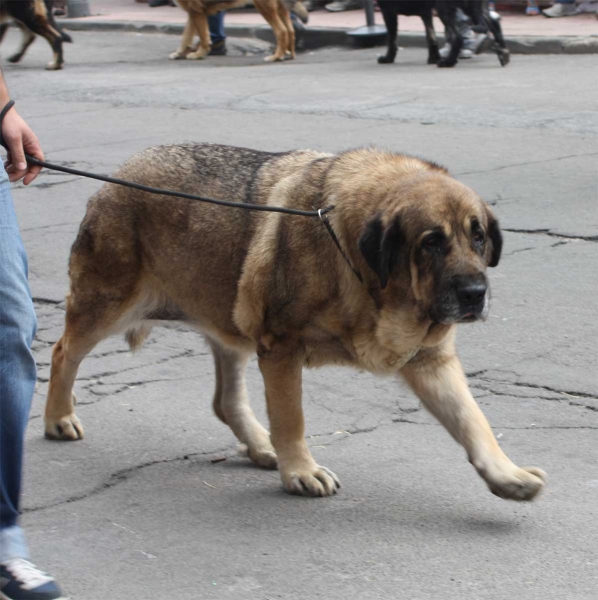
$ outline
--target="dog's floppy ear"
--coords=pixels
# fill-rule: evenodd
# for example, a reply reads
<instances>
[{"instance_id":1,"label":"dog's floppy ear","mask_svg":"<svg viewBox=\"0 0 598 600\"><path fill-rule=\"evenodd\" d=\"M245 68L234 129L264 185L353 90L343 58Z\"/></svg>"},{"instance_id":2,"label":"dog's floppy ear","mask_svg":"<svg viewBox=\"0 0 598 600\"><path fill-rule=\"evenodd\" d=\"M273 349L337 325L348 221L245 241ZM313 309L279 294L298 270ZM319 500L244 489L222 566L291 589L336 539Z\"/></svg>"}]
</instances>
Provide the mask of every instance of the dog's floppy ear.
<instances>
[{"instance_id":1,"label":"dog's floppy ear","mask_svg":"<svg viewBox=\"0 0 598 600\"><path fill-rule=\"evenodd\" d=\"M368 222L362 235L359 241L359 248L369 267L377 274L382 289L386 288L389 276L398 261L399 252L403 239L399 220L396 216L392 223L385 229L382 223L381 216L378 214Z\"/></svg>"},{"instance_id":2,"label":"dog's floppy ear","mask_svg":"<svg viewBox=\"0 0 598 600\"><path fill-rule=\"evenodd\" d=\"M488 267L494 267L498 265L501 254L503 244L503 240L498 221L490 209L486 208L488 220L487 233L492 246L489 250Z\"/></svg>"}]
</instances>

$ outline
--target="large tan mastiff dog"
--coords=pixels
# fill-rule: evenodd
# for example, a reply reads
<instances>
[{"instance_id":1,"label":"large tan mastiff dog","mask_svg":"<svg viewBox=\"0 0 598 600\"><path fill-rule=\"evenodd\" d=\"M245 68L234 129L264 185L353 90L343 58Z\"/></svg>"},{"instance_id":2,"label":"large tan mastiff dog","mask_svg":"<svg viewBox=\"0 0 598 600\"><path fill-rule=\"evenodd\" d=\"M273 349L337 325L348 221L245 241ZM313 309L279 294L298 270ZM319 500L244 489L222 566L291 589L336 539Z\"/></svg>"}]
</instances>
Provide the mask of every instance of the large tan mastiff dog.
<instances>
[{"instance_id":1,"label":"large tan mastiff dog","mask_svg":"<svg viewBox=\"0 0 598 600\"><path fill-rule=\"evenodd\" d=\"M156 320L183 320L203 332L213 351L216 369L215 413L248 448L249 458L262 467L279 469L286 491L315 497L333 495L340 485L335 474L315 462L305 442L302 406L302 368L331 364L349 365L375 373L400 375L467 453L470 461L495 495L513 500L531 500L544 486L545 474L537 468L519 468L504 454L470 392L454 344L456 324L484 319L489 309L486 268L498 264L502 243L498 224L488 206L472 190L453 179L444 168L419 159L366 148L335 155L304 151L275 154L225 146L185 144L151 148L133 157L117 172L118 177L145 184L249 204L273 205L313 211L333 205L329 220L350 263L363 277L360 282L318 218L255 212L165 197L108 184L92 197L70 257L71 290L67 300L65 333L54 347L45 422L47 438L70 440L83 437L83 430L73 408L73 387L79 363L104 337L124 333L133 350L141 345ZM256 420L249 404L243 376L247 361L256 352L265 384L270 433Z\"/></svg>"},{"instance_id":2,"label":"large tan mastiff dog","mask_svg":"<svg viewBox=\"0 0 598 600\"><path fill-rule=\"evenodd\" d=\"M208 55L210 50L210 36L207 17L221 11L243 6L249 4L251 0L176 0L177 4L187 12L188 17L181 41L179 49L170 55L170 59L201 59ZM265 58L266 62L278 61L295 58L295 33L290 16L291 9L306 24L308 20L308 12L299 0L253 0L253 4L272 28L276 39L276 47L273 54ZM193 42L196 33L199 37L199 44L195 46Z\"/></svg>"}]
</instances>

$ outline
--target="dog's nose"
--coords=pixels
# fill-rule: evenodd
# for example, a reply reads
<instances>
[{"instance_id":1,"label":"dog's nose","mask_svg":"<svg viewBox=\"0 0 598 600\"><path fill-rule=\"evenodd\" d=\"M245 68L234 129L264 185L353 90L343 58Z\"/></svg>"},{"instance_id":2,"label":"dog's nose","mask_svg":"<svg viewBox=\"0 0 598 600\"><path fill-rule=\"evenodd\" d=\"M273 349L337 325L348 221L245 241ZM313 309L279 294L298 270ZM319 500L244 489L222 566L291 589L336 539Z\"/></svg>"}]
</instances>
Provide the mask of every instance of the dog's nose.
<instances>
[{"instance_id":1,"label":"dog's nose","mask_svg":"<svg viewBox=\"0 0 598 600\"><path fill-rule=\"evenodd\" d=\"M487 285L482 282L469 282L461 284L457 287L456 292L458 300L462 308L467 311L478 312L482 310L484 305L486 292L487 292Z\"/></svg>"}]
</instances>

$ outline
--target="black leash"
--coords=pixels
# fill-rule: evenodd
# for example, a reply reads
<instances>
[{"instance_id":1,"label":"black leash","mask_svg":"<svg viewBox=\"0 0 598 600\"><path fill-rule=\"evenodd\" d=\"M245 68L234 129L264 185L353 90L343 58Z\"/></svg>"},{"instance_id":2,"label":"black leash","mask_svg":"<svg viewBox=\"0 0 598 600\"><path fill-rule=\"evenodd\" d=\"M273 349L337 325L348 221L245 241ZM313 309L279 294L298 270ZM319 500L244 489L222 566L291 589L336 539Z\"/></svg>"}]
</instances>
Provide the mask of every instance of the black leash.
<instances>
[{"instance_id":1,"label":"black leash","mask_svg":"<svg viewBox=\"0 0 598 600\"><path fill-rule=\"evenodd\" d=\"M337 237L332 228L326 214L334 209L334 205L315 211L306 211L274 206L265 206L227 201L170 190L162 189L120 179L96 174L50 163L27 154L24 155L28 164L42 167L56 171L97 180L143 191L148 193L188 199L227 207L266 212L273 212L308 217L318 217L324 225L342 256L361 283L364 283L361 275L353 266L344 252ZM0 112L0 144L8 151L8 147L1 135L3 119L7 113L15 104L14 100L10 100Z\"/></svg>"}]
</instances>

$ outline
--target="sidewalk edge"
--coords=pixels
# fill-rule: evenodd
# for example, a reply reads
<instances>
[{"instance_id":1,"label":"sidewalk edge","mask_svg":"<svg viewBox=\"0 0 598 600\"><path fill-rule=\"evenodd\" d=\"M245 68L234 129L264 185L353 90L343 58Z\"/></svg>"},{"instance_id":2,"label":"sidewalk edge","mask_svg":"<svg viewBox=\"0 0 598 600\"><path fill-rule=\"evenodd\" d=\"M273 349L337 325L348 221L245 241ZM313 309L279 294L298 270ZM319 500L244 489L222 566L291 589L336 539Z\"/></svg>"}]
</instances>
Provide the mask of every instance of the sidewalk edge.
<instances>
[{"instance_id":1,"label":"sidewalk edge","mask_svg":"<svg viewBox=\"0 0 598 600\"><path fill-rule=\"evenodd\" d=\"M598 35L584 36L515 36L507 39L507 46L512 54L598 54ZM182 35L184 25L137 21L81 21L59 20L60 27L72 31L120 31L140 33L157 33ZM306 27L303 36L302 49L310 50L330 46L346 46L355 43L347 36L348 28L328 28ZM273 42L274 36L269 26L228 25L225 32L232 37L252 37ZM405 32L399 35L399 43L401 47L426 47L425 33ZM378 45L383 45L384 41L378 40ZM444 37L440 35L439 40L441 44Z\"/></svg>"}]
</instances>

